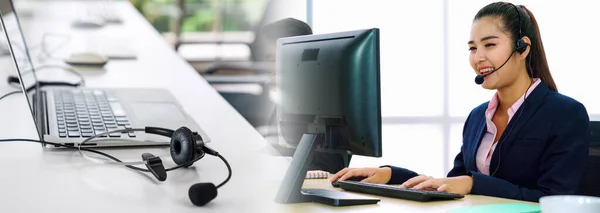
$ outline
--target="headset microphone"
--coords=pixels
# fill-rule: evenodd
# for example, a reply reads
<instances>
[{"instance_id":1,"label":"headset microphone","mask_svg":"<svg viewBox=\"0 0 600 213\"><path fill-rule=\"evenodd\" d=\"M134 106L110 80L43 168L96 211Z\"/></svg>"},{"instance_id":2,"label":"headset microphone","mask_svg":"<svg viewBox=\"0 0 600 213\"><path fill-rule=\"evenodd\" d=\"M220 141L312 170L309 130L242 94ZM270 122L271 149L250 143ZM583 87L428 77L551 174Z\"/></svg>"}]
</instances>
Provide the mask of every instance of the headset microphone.
<instances>
[{"instance_id":1,"label":"headset microphone","mask_svg":"<svg viewBox=\"0 0 600 213\"><path fill-rule=\"evenodd\" d=\"M477 75L475 79L476 84L480 85L481 84L484 82L484 77L488 75Z\"/></svg>"},{"instance_id":2,"label":"headset microphone","mask_svg":"<svg viewBox=\"0 0 600 213\"><path fill-rule=\"evenodd\" d=\"M501 66L497 68L492 71L482 75L477 75L475 78L475 83L479 85L483 83L484 81L484 77L485 77L497 71L505 65L512 56L517 50L516 50L511 53L511 54L507 59Z\"/></svg>"},{"instance_id":3,"label":"headset microphone","mask_svg":"<svg viewBox=\"0 0 600 213\"><path fill-rule=\"evenodd\" d=\"M203 206L212 200L217 196L217 187L212 183L197 183L193 185L189 189L188 193L190 200L193 204L199 206Z\"/></svg>"},{"instance_id":4,"label":"headset microphone","mask_svg":"<svg viewBox=\"0 0 600 213\"><path fill-rule=\"evenodd\" d=\"M204 149L205 153L219 157L226 165L229 171L229 174L226 180L217 186L212 183L197 183L191 186L188 191L188 195L190 200L194 205L199 206L203 206L208 203L212 200L217 197L217 189L224 185L231 177L231 168L227 161L217 152L205 146Z\"/></svg>"}]
</instances>

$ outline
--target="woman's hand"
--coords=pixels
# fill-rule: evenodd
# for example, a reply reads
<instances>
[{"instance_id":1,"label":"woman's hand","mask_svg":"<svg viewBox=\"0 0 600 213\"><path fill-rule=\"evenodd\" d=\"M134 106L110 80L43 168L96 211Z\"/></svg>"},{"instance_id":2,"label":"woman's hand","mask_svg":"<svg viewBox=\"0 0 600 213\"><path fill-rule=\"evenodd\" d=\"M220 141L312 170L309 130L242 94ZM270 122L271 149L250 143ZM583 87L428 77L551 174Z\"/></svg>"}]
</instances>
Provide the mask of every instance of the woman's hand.
<instances>
[{"instance_id":1,"label":"woman's hand","mask_svg":"<svg viewBox=\"0 0 600 213\"><path fill-rule=\"evenodd\" d=\"M432 178L421 182L415 185L413 188L419 190L435 189L436 190L442 192L454 193L464 195L468 194L471 192L473 181L472 177L468 176L460 176L456 177L444 178L434 179ZM418 181L413 181L416 182Z\"/></svg>"},{"instance_id":2,"label":"woman's hand","mask_svg":"<svg viewBox=\"0 0 600 213\"><path fill-rule=\"evenodd\" d=\"M403 188L411 188L419 184L429 180L434 179L433 177L424 175L421 175L414 177L406 181L398 187ZM437 189L431 188L424 188L424 190L429 190L434 191Z\"/></svg>"},{"instance_id":3,"label":"woman's hand","mask_svg":"<svg viewBox=\"0 0 600 213\"><path fill-rule=\"evenodd\" d=\"M329 182L333 182L339 180L345 180L352 177L366 177L361 182L384 184L388 183L391 178L392 173L391 168L387 167L381 168L346 168L340 171L330 178Z\"/></svg>"}]
</instances>

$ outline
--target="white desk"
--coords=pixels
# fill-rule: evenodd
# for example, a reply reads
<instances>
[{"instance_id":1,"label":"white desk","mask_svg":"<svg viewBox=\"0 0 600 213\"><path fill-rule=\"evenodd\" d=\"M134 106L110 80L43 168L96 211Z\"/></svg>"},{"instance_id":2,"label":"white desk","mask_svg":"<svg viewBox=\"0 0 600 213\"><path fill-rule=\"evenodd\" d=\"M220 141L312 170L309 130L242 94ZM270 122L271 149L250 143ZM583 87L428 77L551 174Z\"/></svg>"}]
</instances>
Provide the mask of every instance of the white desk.
<instances>
[{"instance_id":1,"label":"white desk","mask_svg":"<svg viewBox=\"0 0 600 213\"><path fill-rule=\"evenodd\" d=\"M225 165L217 157L207 156L195 164L195 169L170 171L166 181L158 182L149 174L141 174L120 166L105 166L85 160L74 151L52 151L44 149L38 144L28 143L0 143L0 212L159 212L259 212L264 203L271 203L272 198L265 199L262 178L268 176L266 172L268 146L259 133L250 125L176 53L128 1L115 2L115 7L125 22L121 25L109 25L105 28L83 30L70 28L71 21L79 14L85 14L84 3L67 1L45 1L41 2L27 2L24 6L32 13L32 17L20 17L30 47L39 44L44 33L57 33L71 36L71 41L54 56L59 57L64 56L84 45L87 37L107 35L131 36L131 44L138 51L137 60L110 61L105 67L105 72L94 71L84 72L88 87L156 87L169 89L188 112L212 139L210 146L220 152L230 163L233 169L232 180L218 191L218 197L205 207L194 207L188 199L188 188L196 182L212 182L216 185L225 179L227 172ZM37 138L31 116L23 95L14 95L0 101L0 138ZM123 160L140 160L142 153L149 152L162 156L169 156L166 148L106 150ZM77 80L65 71L42 71L51 77ZM169 157L162 157L166 167L175 165ZM61 61L49 60L53 65Z\"/></svg>"},{"instance_id":2,"label":"white desk","mask_svg":"<svg viewBox=\"0 0 600 213\"><path fill-rule=\"evenodd\" d=\"M445 201L421 202L378 196L350 192L346 192L348 193L372 197L381 199L380 203L369 205L362 205L339 207L330 206L317 203L307 203L280 205L276 205L272 210L276 212L363 212L404 212L417 213L421 212L432 213L445 213L452 209L473 206L490 204L511 203L518 203L534 205L539 205L538 203L526 202L522 201L475 195L467 195L462 199ZM330 183L325 179L309 179L304 182L304 188L311 188L326 189L338 191L344 191L340 189L332 187Z\"/></svg>"}]
</instances>

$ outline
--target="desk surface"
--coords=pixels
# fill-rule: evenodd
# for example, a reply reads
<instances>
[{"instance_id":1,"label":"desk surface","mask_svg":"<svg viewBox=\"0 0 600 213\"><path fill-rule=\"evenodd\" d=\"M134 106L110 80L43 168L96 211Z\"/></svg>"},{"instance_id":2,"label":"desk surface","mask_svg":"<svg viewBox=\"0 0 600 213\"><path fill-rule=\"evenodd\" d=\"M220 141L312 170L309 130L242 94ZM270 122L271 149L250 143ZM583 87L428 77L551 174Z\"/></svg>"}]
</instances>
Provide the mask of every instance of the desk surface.
<instances>
[{"instance_id":1,"label":"desk surface","mask_svg":"<svg viewBox=\"0 0 600 213\"><path fill-rule=\"evenodd\" d=\"M128 1L112 1L114 8L123 19L123 24L110 25L99 29L73 29L70 23L78 16L87 14L89 8L99 2L49 1L17 1L17 7L29 46L40 45L43 35L54 35L47 38L50 45L55 45L67 36L70 41L55 53L55 57L62 57L79 50L92 42L91 38L118 37L128 38L127 43L137 51L137 60L112 60L105 67L105 71L82 71L88 87L155 87L168 89L187 111L212 139L210 146L226 157L233 169L233 175L229 183L219 189L217 198L208 205L200 208L192 205L188 198L188 189L193 183L206 182L220 183L227 177L227 168L217 157L208 156L196 163L193 169L170 171L166 181L158 182L148 174L141 174L123 167L100 165L82 158L78 153L69 150L53 151L41 148L40 144L20 143L0 143L0 190L0 212L182 212L256 212L263 207L262 203L273 200L263 198L261 180L268 176L262 163L269 160L270 149L261 135L176 53ZM23 95L14 95L0 101L0 138L37 138L32 118ZM141 153L150 152L161 157L166 166L174 166L167 147L157 148L110 149L105 151L125 161L141 160ZM60 70L44 70L45 77L76 80L69 74ZM15 73L6 66L0 71L2 80L7 75ZM49 60L44 63L57 64L61 60ZM37 57L38 51L31 54Z\"/></svg>"},{"instance_id":2,"label":"desk surface","mask_svg":"<svg viewBox=\"0 0 600 213\"><path fill-rule=\"evenodd\" d=\"M331 206L315 203L287 204L285 205L281 204L274 208L281 212L410 212L445 213L449 210L457 208L482 205L490 204L511 203L519 203L536 205L540 205L535 203L499 198L475 195L466 195L463 199L447 201L423 202L419 202L393 198L350 192L346 192L348 193L372 197L382 199L378 204L338 207ZM307 188L328 189L338 191L344 191L340 189L332 187L326 179L306 179L302 188Z\"/></svg>"}]
</instances>

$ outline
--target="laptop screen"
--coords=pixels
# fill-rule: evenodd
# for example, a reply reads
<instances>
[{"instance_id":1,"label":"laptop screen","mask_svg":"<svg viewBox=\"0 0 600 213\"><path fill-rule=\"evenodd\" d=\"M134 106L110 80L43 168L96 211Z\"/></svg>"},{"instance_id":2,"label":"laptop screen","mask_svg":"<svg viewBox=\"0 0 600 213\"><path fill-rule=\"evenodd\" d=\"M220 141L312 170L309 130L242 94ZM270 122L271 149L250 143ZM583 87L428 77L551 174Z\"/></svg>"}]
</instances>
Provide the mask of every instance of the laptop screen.
<instances>
[{"instance_id":1,"label":"laptop screen","mask_svg":"<svg viewBox=\"0 0 600 213\"><path fill-rule=\"evenodd\" d=\"M34 111L35 109L33 105L34 101L31 100L32 95L39 91L39 87L30 55L29 50L24 38L25 38L21 29L20 23L12 1L10 0L0 0L0 10L2 29L1 27L0 49L6 49L7 54L1 54L0 59L0 67L2 67L3 75L9 78L9 81L2 81L5 82L9 82L11 77L13 80L19 79L20 85L18 83L9 83L9 85L0 87L3 95L13 91L26 91L28 104L33 115L41 139L41 129L38 123L39 119L38 118L39 114ZM35 96L39 99L34 103L40 103L41 97L39 96ZM15 72L8 72L12 69L17 71ZM17 69L14 68L16 63Z\"/></svg>"}]
</instances>

